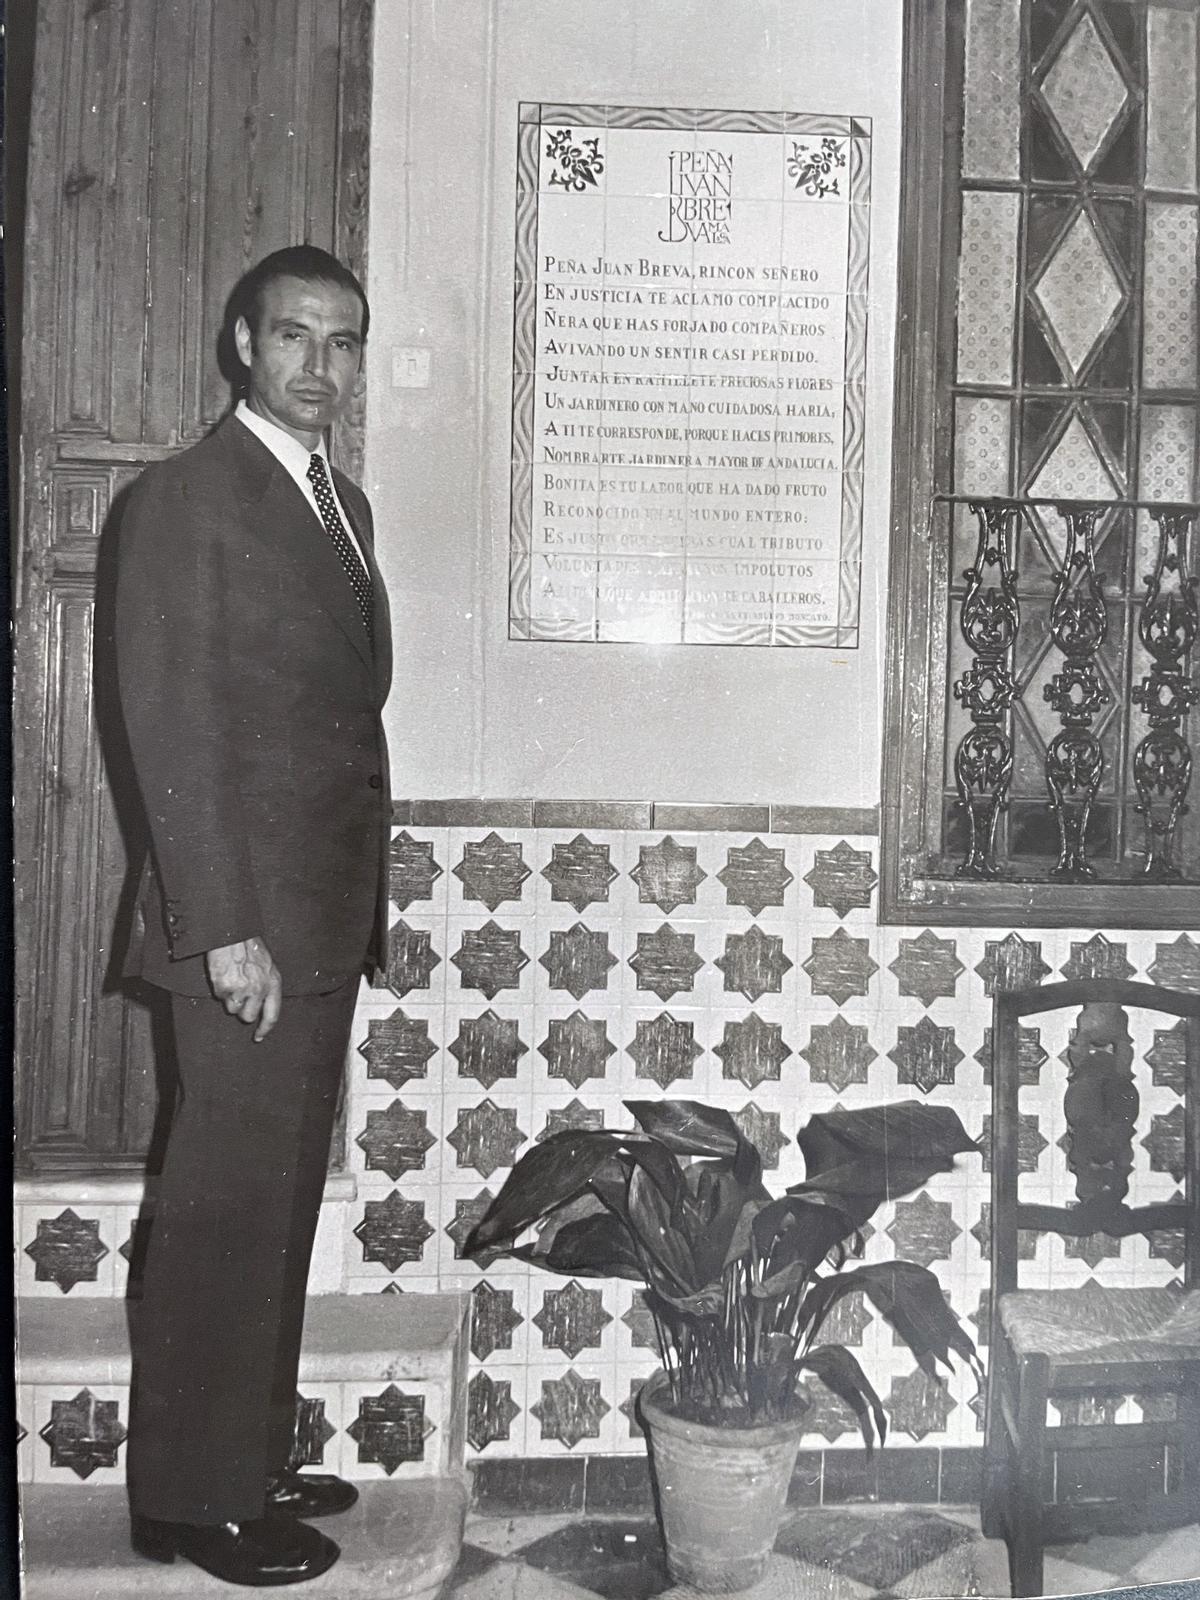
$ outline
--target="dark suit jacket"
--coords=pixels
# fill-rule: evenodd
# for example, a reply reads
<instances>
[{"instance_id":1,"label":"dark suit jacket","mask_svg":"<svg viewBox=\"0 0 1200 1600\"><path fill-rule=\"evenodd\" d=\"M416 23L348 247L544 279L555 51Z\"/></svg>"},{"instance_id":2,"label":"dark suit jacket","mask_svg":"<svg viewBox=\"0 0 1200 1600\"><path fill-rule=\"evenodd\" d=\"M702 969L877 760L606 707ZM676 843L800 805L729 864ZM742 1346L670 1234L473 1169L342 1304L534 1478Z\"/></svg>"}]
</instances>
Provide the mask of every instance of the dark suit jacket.
<instances>
[{"instance_id":1,"label":"dark suit jacket","mask_svg":"<svg viewBox=\"0 0 1200 1600\"><path fill-rule=\"evenodd\" d=\"M233 416L201 443L146 471L134 487L119 530L116 641L121 703L152 845L143 876L125 970L180 994L208 993L203 952L256 935L264 938L283 976L285 994L328 991L383 955L390 795L386 748L380 717L392 673L387 597L373 558L370 505L357 487L335 471L336 490L366 554L375 588L374 651L336 550L304 496L269 450Z\"/></svg>"}]
</instances>

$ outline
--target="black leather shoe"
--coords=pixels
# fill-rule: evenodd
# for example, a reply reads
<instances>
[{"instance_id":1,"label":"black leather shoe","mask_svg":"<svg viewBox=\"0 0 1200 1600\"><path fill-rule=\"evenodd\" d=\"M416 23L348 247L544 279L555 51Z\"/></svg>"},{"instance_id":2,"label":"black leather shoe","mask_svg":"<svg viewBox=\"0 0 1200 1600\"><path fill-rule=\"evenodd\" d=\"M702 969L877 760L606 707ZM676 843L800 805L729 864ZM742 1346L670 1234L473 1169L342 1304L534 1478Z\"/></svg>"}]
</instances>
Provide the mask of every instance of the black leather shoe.
<instances>
[{"instance_id":1,"label":"black leather shoe","mask_svg":"<svg viewBox=\"0 0 1200 1600\"><path fill-rule=\"evenodd\" d=\"M268 1515L280 1514L303 1519L339 1514L349 1509L358 1500L358 1492L354 1485L334 1475L287 1470L268 1477L266 1493L266 1510Z\"/></svg>"},{"instance_id":2,"label":"black leather shoe","mask_svg":"<svg viewBox=\"0 0 1200 1600\"><path fill-rule=\"evenodd\" d=\"M291 1519L256 1519L246 1522L207 1526L134 1518L131 1537L134 1549L145 1558L170 1564L178 1554L220 1580L236 1585L260 1587L294 1584L319 1576L333 1566L341 1553L337 1544L315 1529Z\"/></svg>"}]
</instances>

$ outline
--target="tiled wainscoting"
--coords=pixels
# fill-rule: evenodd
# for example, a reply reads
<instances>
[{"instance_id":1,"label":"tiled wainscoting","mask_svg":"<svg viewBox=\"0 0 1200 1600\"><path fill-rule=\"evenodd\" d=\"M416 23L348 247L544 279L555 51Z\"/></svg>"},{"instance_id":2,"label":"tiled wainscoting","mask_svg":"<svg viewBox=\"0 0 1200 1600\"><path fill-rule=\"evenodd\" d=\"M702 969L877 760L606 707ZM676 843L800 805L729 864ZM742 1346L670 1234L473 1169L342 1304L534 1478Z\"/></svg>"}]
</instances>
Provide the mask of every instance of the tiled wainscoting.
<instances>
[{"instance_id":1,"label":"tiled wainscoting","mask_svg":"<svg viewBox=\"0 0 1200 1600\"><path fill-rule=\"evenodd\" d=\"M477 1265L460 1258L461 1242L523 1149L557 1127L632 1125L624 1100L660 1096L690 1097L728 1108L760 1146L776 1193L804 1176L795 1133L813 1111L907 1097L955 1107L970 1133L987 1140L989 999L998 985L1103 973L1200 988L1200 942L1184 933L885 928L876 925L877 844L871 815L759 807L576 806L477 801L398 805L392 849L393 931L387 983L362 992L348 1074L347 1172L331 1180L313 1288L354 1293L468 1290L472 1300L467 1445L481 1494L557 1506L595 1482L601 1501L639 1493L637 1466L596 1460L643 1454L631 1398L657 1362L649 1319L632 1283L554 1279L502 1258ZM981 1426L974 1380L962 1369L943 1384L927 1378L860 1297L841 1304L830 1335L854 1347L884 1400L892 1434L882 1457L865 1469L852 1414L824 1390L816 1395L798 1489L807 1497L970 1500ZM96 1186L19 1194L20 1292L54 1297L123 1294L136 1197ZM962 1157L956 1170L880 1213L866 1245L869 1261L899 1254L930 1266L977 1339L986 1335L988 1181L985 1157ZM1183 1132L1174 1041L1136 1033L1138 1087L1155 1121L1136 1151L1134 1198L1169 1196ZM1023 1161L1047 1196L1067 1198L1059 1098L1042 1085L1061 1071L1066 1035L1047 1025L1026 1031ZM1173 1246L1101 1239L1037 1244L1037 1266L1046 1283L1163 1283L1176 1276ZM80 1403L69 1381L22 1417L26 1475L37 1452L54 1451L54 1402ZM331 1426L345 1466L358 1414L328 1418L311 1433L314 1458ZM106 1430L119 1471L120 1407L88 1424Z\"/></svg>"}]
</instances>

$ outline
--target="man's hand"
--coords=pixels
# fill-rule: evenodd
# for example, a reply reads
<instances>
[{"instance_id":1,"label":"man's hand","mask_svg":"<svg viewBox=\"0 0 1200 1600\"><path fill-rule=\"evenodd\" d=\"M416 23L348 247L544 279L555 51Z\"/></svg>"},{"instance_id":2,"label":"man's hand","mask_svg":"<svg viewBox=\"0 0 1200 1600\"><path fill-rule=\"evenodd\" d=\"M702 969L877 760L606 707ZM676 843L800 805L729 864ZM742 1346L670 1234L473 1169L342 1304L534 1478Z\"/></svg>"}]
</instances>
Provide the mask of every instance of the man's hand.
<instances>
[{"instance_id":1,"label":"man's hand","mask_svg":"<svg viewBox=\"0 0 1200 1600\"><path fill-rule=\"evenodd\" d=\"M282 998L282 978L263 940L254 938L211 950L206 953L207 972L215 995L229 1013L238 1016L245 1024L257 1024L253 1039L258 1043L269 1033L280 1015Z\"/></svg>"}]
</instances>

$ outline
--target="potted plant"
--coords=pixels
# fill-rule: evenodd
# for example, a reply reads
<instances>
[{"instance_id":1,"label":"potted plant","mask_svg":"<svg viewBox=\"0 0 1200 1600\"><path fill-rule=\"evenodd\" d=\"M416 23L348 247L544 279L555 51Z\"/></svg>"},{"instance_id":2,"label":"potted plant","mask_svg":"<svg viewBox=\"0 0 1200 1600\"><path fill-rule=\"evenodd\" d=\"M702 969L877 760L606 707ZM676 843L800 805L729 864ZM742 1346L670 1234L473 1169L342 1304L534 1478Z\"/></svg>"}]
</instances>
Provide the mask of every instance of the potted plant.
<instances>
[{"instance_id":1,"label":"potted plant","mask_svg":"<svg viewBox=\"0 0 1200 1600\"><path fill-rule=\"evenodd\" d=\"M842 1346L818 1342L823 1323L843 1296L861 1289L931 1374L956 1351L981 1376L976 1350L929 1270L904 1260L850 1266L864 1248L862 1228L882 1202L920 1189L935 1172L952 1169L956 1153L978 1150L952 1109L911 1102L814 1114L797 1137L806 1165L806 1179L774 1199L763 1185L761 1156L727 1111L687 1100L627 1101L636 1130L565 1130L526 1151L463 1246L465 1256L500 1252L563 1275L626 1278L640 1283L657 1332L663 1368L640 1394L668 1563L673 1577L712 1593L746 1588L761 1575L777 1533L809 1403L799 1382L809 1374L850 1404L869 1452L887 1433L882 1403L855 1356Z\"/></svg>"}]
</instances>

